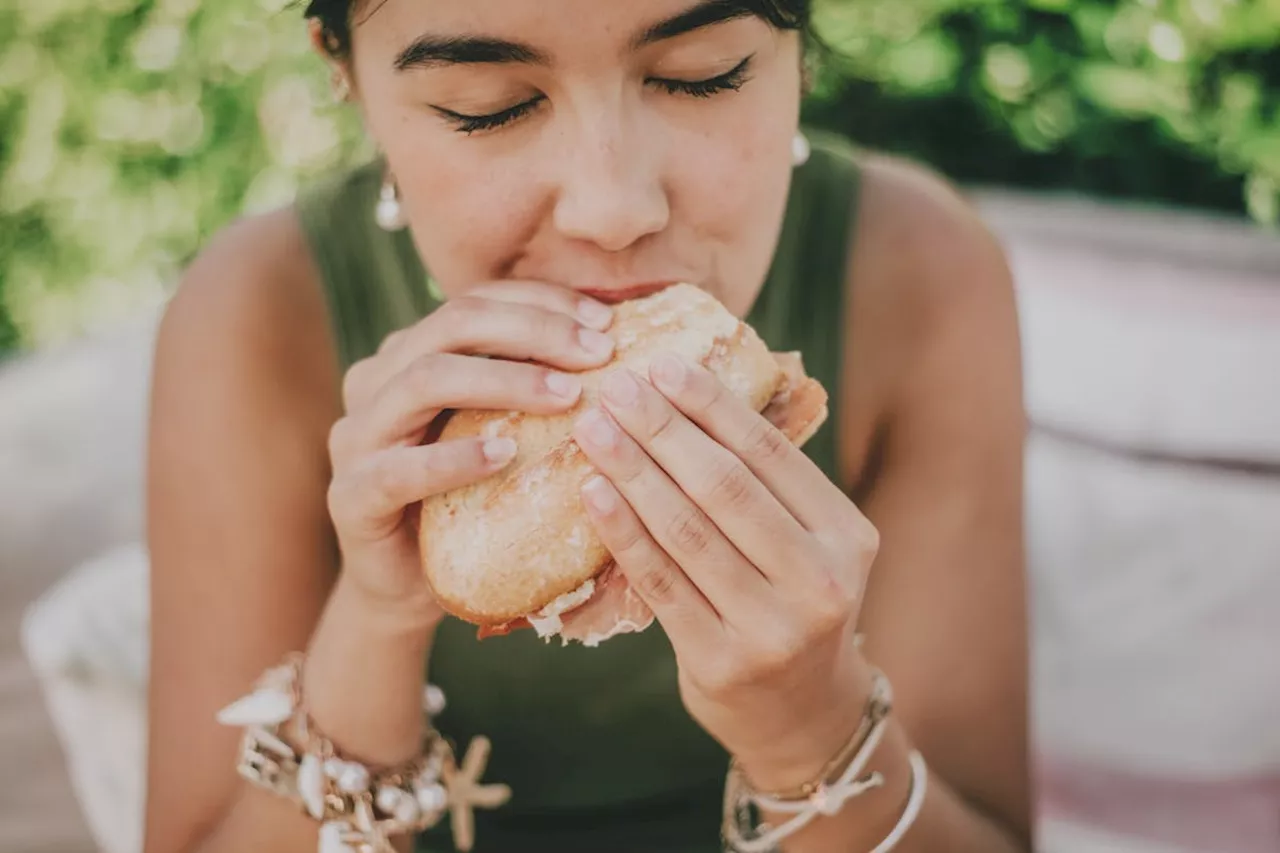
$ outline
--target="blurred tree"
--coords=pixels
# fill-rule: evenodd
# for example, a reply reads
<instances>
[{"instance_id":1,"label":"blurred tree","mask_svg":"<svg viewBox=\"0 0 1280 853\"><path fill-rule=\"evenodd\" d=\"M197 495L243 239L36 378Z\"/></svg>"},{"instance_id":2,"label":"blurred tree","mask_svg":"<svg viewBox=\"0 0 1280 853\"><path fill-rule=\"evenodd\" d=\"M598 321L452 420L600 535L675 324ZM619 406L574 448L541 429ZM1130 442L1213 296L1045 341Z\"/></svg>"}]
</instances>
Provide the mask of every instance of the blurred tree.
<instances>
[{"instance_id":1,"label":"blurred tree","mask_svg":"<svg viewBox=\"0 0 1280 853\"><path fill-rule=\"evenodd\" d=\"M310 53L298 9L287 0L12 0L0 5L0 348L53 341L162 297L196 248L231 217L284 202L307 177L369 153L351 111L330 105L325 69ZM806 118L864 143L921 158L962 181L1076 190L1215 208L1274 224L1280 216L1280 0L816 0L819 31L833 51L820 64Z\"/></svg>"},{"instance_id":2,"label":"blurred tree","mask_svg":"<svg viewBox=\"0 0 1280 853\"><path fill-rule=\"evenodd\" d=\"M828 46L806 117L815 123L832 127L869 146L897 151L928 161L958 180L1072 190L1245 213L1272 226L1280 219L1280 1L1263 0L819 0L819 31Z\"/></svg>"}]
</instances>

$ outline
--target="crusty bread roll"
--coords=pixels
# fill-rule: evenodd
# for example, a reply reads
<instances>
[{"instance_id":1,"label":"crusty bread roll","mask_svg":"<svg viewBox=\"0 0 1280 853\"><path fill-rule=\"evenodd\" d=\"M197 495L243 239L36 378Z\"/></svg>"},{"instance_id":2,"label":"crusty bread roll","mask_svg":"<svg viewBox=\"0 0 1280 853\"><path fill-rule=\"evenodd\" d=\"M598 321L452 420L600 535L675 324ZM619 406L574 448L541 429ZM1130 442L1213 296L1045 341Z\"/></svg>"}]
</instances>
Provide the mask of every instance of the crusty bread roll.
<instances>
[{"instance_id":1,"label":"crusty bread roll","mask_svg":"<svg viewBox=\"0 0 1280 853\"><path fill-rule=\"evenodd\" d=\"M596 471L570 436L577 416L597 401L600 382L611 371L626 367L645 377L651 360L660 353L673 353L712 371L732 392L774 421L797 445L806 441L827 417L826 394L818 383L805 377L797 355L772 355L756 333L701 289L681 283L651 296L618 305L610 332L618 347L610 365L580 374L585 390L576 408L555 416L472 410L454 412L440 432L440 441L478 436L514 438L519 455L507 469L479 483L431 497L422 503L418 540L426 579L444 610L479 627L482 637L532 625L545 637L558 634L593 645L618 633L647 628L653 617L612 564L581 503L580 489Z\"/></svg>"}]
</instances>

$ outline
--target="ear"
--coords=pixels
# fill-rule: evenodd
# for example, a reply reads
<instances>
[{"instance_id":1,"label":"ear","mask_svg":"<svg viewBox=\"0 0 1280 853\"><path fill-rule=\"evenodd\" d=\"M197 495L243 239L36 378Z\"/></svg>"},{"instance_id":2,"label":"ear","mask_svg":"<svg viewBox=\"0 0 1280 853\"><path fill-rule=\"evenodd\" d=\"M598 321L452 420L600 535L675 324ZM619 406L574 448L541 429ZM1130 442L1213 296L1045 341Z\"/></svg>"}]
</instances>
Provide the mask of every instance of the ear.
<instances>
[{"instance_id":1,"label":"ear","mask_svg":"<svg viewBox=\"0 0 1280 853\"><path fill-rule=\"evenodd\" d=\"M340 102L351 100L354 89L349 60L340 53L341 47L330 33L326 31L320 21L311 18L308 22L308 32L312 48L330 68L333 96L335 101Z\"/></svg>"}]
</instances>

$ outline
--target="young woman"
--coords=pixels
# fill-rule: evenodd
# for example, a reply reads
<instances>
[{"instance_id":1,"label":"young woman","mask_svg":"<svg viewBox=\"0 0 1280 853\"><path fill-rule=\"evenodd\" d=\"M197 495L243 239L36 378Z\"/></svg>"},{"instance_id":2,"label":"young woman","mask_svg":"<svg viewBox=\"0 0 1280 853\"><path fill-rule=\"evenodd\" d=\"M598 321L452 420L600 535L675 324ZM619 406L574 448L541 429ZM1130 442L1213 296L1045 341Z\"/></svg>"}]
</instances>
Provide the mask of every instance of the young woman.
<instances>
[{"instance_id":1,"label":"young woman","mask_svg":"<svg viewBox=\"0 0 1280 853\"><path fill-rule=\"evenodd\" d=\"M1016 852L1030 845L1026 649L1020 505L1023 422L1014 296L1003 255L967 205L929 172L798 129L809 0L313 0L310 35L383 154L376 162L305 190L292 207L231 225L192 266L165 316L158 345L150 451L150 546L154 567L147 853L346 849L297 806L236 774L241 733L215 716L290 652L303 652L300 695L313 728L341 759L376 772L412 761L424 749L423 684L441 685L449 703L431 723L460 748L482 734L494 745L484 780L510 785L510 801L476 814L478 850L718 850L727 778L775 829L801 813L805 824L775 842L784 851ZM487 477L510 459L510 446L424 442L428 424L445 408L479 407L556 413L577 402L576 372L608 361L611 304L679 281L696 282L754 325L774 350L798 350L832 395L832 418L802 454L694 366L617 380L576 434L601 475L582 495L599 533L661 624L592 649L544 644L527 631L477 642L473 628L443 616L420 577L411 509L424 496ZM452 850L448 819L415 838L421 849ZM892 713L872 700L892 685ZM752 834L730 816L729 838Z\"/></svg>"}]
</instances>

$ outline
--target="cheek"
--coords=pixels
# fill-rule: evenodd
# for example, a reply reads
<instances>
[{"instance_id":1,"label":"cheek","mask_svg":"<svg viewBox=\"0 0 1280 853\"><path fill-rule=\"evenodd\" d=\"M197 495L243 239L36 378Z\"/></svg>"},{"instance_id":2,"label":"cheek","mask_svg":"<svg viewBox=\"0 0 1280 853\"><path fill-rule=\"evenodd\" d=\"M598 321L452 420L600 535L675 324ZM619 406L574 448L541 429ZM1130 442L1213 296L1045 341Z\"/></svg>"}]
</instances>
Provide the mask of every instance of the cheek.
<instances>
[{"instance_id":1,"label":"cheek","mask_svg":"<svg viewBox=\"0 0 1280 853\"><path fill-rule=\"evenodd\" d=\"M449 292L493 277L497 266L527 232L536 203L518 156L497 157L484 153L487 149L450 128L425 106L406 104L396 98L393 81L377 81L368 87L363 106L365 124L396 178L402 206L409 220L416 249L434 278Z\"/></svg>"},{"instance_id":2,"label":"cheek","mask_svg":"<svg viewBox=\"0 0 1280 853\"><path fill-rule=\"evenodd\" d=\"M450 292L496 276L500 265L526 238L537 224L537 193L516 163L480 155L467 139L447 129L433 128L412 129L406 126L383 150L401 188L401 198L410 222L416 247L429 271Z\"/></svg>"},{"instance_id":3,"label":"cheek","mask_svg":"<svg viewBox=\"0 0 1280 853\"><path fill-rule=\"evenodd\" d=\"M785 118L785 104L769 104L767 109L762 104L748 104L729 121L720 121L709 135L687 146L688 156L681 158L670 188L677 219L703 243L714 248L715 277L722 292L718 294L732 309L744 314L769 270L786 204L791 174L791 149L795 123Z\"/></svg>"}]
</instances>

